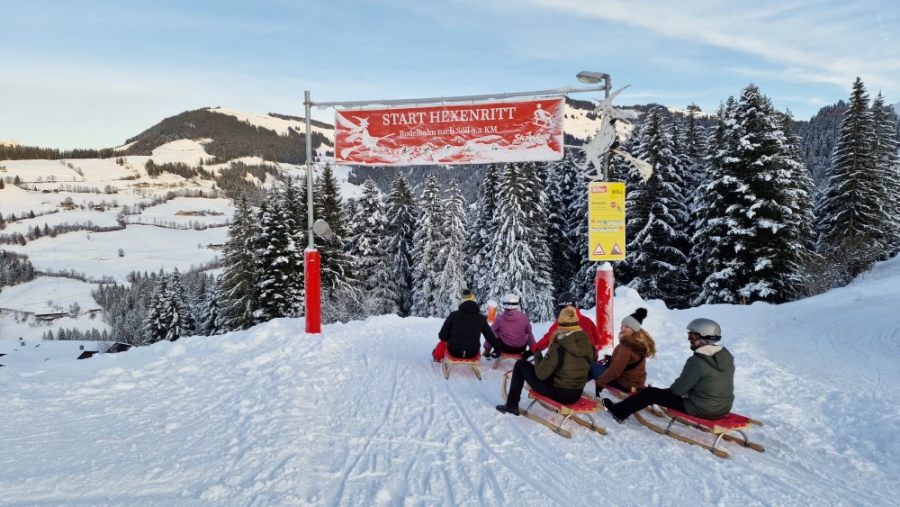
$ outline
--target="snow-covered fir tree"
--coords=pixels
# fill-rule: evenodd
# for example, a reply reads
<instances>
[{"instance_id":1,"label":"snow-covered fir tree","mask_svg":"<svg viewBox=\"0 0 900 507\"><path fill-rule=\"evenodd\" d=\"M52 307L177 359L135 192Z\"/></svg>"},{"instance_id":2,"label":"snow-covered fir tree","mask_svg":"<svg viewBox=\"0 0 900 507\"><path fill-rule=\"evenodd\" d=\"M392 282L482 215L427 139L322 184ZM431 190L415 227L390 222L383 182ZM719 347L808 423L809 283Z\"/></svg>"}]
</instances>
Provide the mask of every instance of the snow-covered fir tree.
<instances>
[{"instance_id":1,"label":"snow-covered fir tree","mask_svg":"<svg viewBox=\"0 0 900 507\"><path fill-rule=\"evenodd\" d=\"M374 181L369 179L364 182L362 196L354 203L352 215L350 219L350 253L356 261L356 270L360 288L365 295L363 312L367 315L378 315L397 312L393 294L394 287L391 281L395 274L387 270L385 264L388 257L382 245L388 242L385 233L387 225L379 193Z\"/></svg>"},{"instance_id":2,"label":"snow-covered fir tree","mask_svg":"<svg viewBox=\"0 0 900 507\"><path fill-rule=\"evenodd\" d=\"M814 186L811 173L803 162L800 139L793 132L794 121L791 112L787 111L781 118L781 127L784 138L781 160L791 175L787 180L784 188L786 203L790 210L790 217L787 221L785 233L793 247L789 252L784 252L791 266L790 275L781 286L787 301L796 300L818 292L812 286L811 272L823 263L815 251L815 220L813 198Z\"/></svg>"},{"instance_id":3,"label":"snow-covered fir tree","mask_svg":"<svg viewBox=\"0 0 900 507\"><path fill-rule=\"evenodd\" d=\"M283 192L273 188L269 191L260 211L255 255L258 265L256 288L259 295L259 305L255 314L257 322L263 322L277 318L298 316L302 313L303 301L303 249L299 242L298 233L299 228Z\"/></svg>"},{"instance_id":4,"label":"snow-covered fir tree","mask_svg":"<svg viewBox=\"0 0 900 507\"><path fill-rule=\"evenodd\" d=\"M563 160L547 164L548 174L546 189L547 203L547 222L546 237L550 239L549 243L551 280L556 294L570 290L583 256L584 252L577 250L576 225L586 220L584 216L575 216L576 211L575 204L579 196L585 193L586 182L582 179L580 170L575 166L574 151L566 150Z\"/></svg>"},{"instance_id":5,"label":"snow-covered fir tree","mask_svg":"<svg viewBox=\"0 0 900 507\"><path fill-rule=\"evenodd\" d=\"M876 177L882 181L882 188L879 189L883 205L882 211L886 225L884 231L886 236L884 240L887 250L887 256L895 255L900 249L900 155L898 155L898 146L900 146L900 133L898 133L898 118L892 106L885 104L884 98L880 92L873 101L872 108L873 127L875 132L873 140L873 149Z\"/></svg>"},{"instance_id":6,"label":"snow-covered fir tree","mask_svg":"<svg viewBox=\"0 0 900 507\"><path fill-rule=\"evenodd\" d=\"M219 328L226 330L235 330L246 329L255 324L254 314L259 306L258 293L255 285L257 264L254 254L255 219L248 198L242 194L237 200L233 219L228 231L228 239L224 247L223 270L219 287L221 302Z\"/></svg>"},{"instance_id":7,"label":"snow-covered fir tree","mask_svg":"<svg viewBox=\"0 0 900 507\"><path fill-rule=\"evenodd\" d=\"M536 174L533 164L507 163L501 172L498 197L496 203L497 210L494 220L494 237L491 244L490 265L494 276L490 283L488 297L498 299L507 293L517 294L525 303L529 315L534 321L548 320L553 317L553 304L552 283L541 258L549 260L549 251L545 242L540 240L546 233L546 219L542 220L542 230L534 230L540 220L535 220L536 216L546 216L546 211L540 207L544 204L534 190Z\"/></svg>"},{"instance_id":8,"label":"snow-covered fir tree","mask_svg":"<svg viewBox=\"0 0 900 507\"><path fill-rule=\"evenodd\" d=\"M440 234L443 239L436 261L435 267L437 272L436 301L438 315L447 315L458 307L459 303L458 295L462 289L468 287L465 274L466 262L466 249L469 232L465 201L460 192L456 180L451 180L446 196L443 200L444 212L444 218Z\"/></svg>"},{"instance_id":9,"label":"snow-covered fir tree","mask_svg":"<svg viewBox=\"0 0 900 507\"><path fill-rule=\"evenodd\" d=\"M736 151L737 142L734 117L736 105L733 97L729 97L726 103L720 107L717 113L718 121L710 138L706 177L698 188L694 202L695 232L692 238L691 265L696 267L695 275L701 282L701 290L691 304L699 305L711 300L719 300L720 279L728 275L726 264L729 254L723 250L725 245L722 240L728 233L729 228L725 214L740 189L740 182L730 177L735 160L732 154Z\"/></svg>"},{"instance_id":10,"label":"snow-covered fir tree","mask_svg":"<svg viewBox=\"0 0 900 507\"><path fill-rule=\"evenodd\" d=\"M404 317L410 315L412 304L412 268L413 262L412 255L414 234L418 212L413 194L407 181L399 172L392 183L391 191L386 198L384 211L386 224L383 249L386 257L384 271L390 275L386 283L387 290L399 315Z\"/></svg>"},{"instance_id":11,"label":"snow-covered fir tree","mask_svg":"<svg viewBox=\"0 0 900 507\"><path fill-rule=\"evenodd\" d=\"M160 271L156 287L151 297L145 324L144 344L151 344L163 340L174 341L183 336L192 335L194 326L190 309L187 303L179 272L177 268L171 275L167 275Z\"/></svg>"},{"instance_id":12,"label":"snow-covered fir tree","mask_svg":"<svg viewBox=\"0 0 900 507\"><path fill-rule=\"evenodd\" d=\"M797 219L793 214L795 184L793 180L801 169L798 161L790 159L778 117L768 98L761 94L756 86L751 84L743 90L740 99L724 122L727 131L725 142L716 147L720 161L721 176L710 185L722 194L714 198L714 206L707 208L706 223L700 234L718 237L718 245L707 254L717 268L706 279L700 297L705 303L734 303L758 301L777 302L789 301L792 294L788 286L797 283L801 267L790 253L802 247L790 222Z\"/></svg>"},{"instance_id":13,"label":"snow-covered fir tree","mask_svg":"<svg viewBox=\"0 0 900 507\"><path fill-rule=\"evenodd\" d=\"M499 170L497 164L489 164L479 189L478 196L472 221L467 249L469 262L467 270L467 278L470 284L470 288L479 298L482 302L487 303L490 282L494 275L491 271L490 250L495 233L493 220L497 212L496 201L499 189Z\"/></svg>"},{"instance_id":14,"label":"snow-covered fir tree","mask_svg":"<svg viewBox=\"0 0 900 507\"><path fill-rule=\"evenodd\" d=\"M689 249L689 238L685 232L690 218L685 200L685 188L683 179L686 163L675 151L674 134L671 124L665 121L655 109L649 115L634 139L633 155L650 163L654 171L647 183L643 183L635 170L630 178L626 198L626 259L616 265L623 267L632 276L626 281L628 286L636 290L646 299L662 299L669 307L684 308L688 306L688 292L687 253Z\"/></svg>"},{"instance_id":15,"label":"snow-covered fir tree","mask_svg":"<svg viewBox=\"0 0 900 507\"><path fill-rule=\"evenodd\" d=\"M314 216L328 223L333 234L332 238L316 237L316 246L320 253L321 261L322 316L324 323L350 320L363 317L361 305L361 293L356 287L357 283L352 259L345 250L345 241L348 235L346 229L346 219L339 186L330 165L326 165L317 179L314 198Z\"/></svg>"},{"instance_id":16,"label":"snow-covered fir tree","mask_svg":"<svg viewBox=\"0 0 900 507\"><path fill-rule=\"evenodd\" d=\"M869 96L862 81L858 77L854 84L848 107L841 125L840 137L836 145L822 198L816 209L818 238L817 249L826 262L844 268L834 270L844 272L846 277L835 282L842 285L869 268L873 263L881 258L889 248L885 233L887 226L883 210L885 206L883 189L884 185L876 168L876 158L873 143L877 136L872 112L869 108Z\"/></svg>"},{"instance_id":17,"label":"snow-covered fir tree","mask_svg":"<svg viewBox=\"0 0 900 507\"><path fill-rule=\"evenodd\" d=\"M443 235L444 213L444 204L434 173L430 173L425 182L424 188L418 204L419 212L413 243L413 298L411 314L422 317L443 317L445 295L438 293L441 266L437 264L440 254L445 242Z\"/></svg>"},{"instance_id":18,"label":"snow-covered fir tree","mask_svg":"<svg viewBox=\"0 0 900 507\"><path fill-rule=\"evenodd\" d=\"M199 302L197 314L197 334L207 336L223 334L225 331L221 326L220 310L219 306L220 302L219 283L217 278L212 278L210 282L206 285L204 296Z\"/></svg>"},{"instance_id":19,"label":"snow-covered fir tree","mask_svg":"<svg viewBox=\"0 0 900 507\"><path fill-rule=\"evenodd\" d=\"M685 200L690 218L684 230L691 245L691 239L695 236L699 222L697 210L698 206L697 198L700 194L697 189L706 184L709 173L707 158L709 151L706 129L697 122L697 116L702 113L696 105L690 104L681 118L682 127L678 130L678 139L676 143L676 152L682 159L685 166L683 187L685 191ZM692 301L699 295L701 282L695 274L699 271L696 260L691 254L692 247L686 253L688 257L687 271L688 275L685 286L680 289L681 293L687 295L687 301Z\"/></svg>"}]
</instances>

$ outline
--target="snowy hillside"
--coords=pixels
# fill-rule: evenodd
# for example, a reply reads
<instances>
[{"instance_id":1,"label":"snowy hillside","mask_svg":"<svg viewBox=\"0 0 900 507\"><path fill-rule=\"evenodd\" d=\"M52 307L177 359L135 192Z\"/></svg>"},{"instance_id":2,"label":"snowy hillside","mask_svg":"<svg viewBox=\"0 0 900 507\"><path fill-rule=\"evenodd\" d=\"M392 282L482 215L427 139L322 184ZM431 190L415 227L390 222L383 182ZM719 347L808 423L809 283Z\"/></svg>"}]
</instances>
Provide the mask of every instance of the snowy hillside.
<instances>
[{"instance_id":1,"label":"snowy hillside","mask_svg":"<svg viewBox=\"0 0 900 507\"><path fill-rule=\"evenodd\" d=\"M650 310L644 325L658 341L659 357L647 363L651 384L666 385L677 376L689 352L683 326L694 317L710 317L722 323L725 345L735 354L737 366L735 411L765 422L750 434L768 450L762 454L726 443L732 459L722 460L701 449L652 433L632 419L620 426L604 413L598 417L610 434L604 437L577 426L568 440L525 418L499 414L492 407L501 401L501 373L483 364L484 381L458 368L447 381L428 357L442 320L385 316L325 327L322 335L305 335L303 320L282 319L222 336L186 338L90 359L17 364L0 369L4 406L0 436L0 506L157 506L233 505L378 506L719 505L774 506L819 505L897 505L892 485L900 482L900 389L898 325L900 259L894 258L842 289L787 305L707 306L684 311L667 311L659 301L644 302L633 291L619 290L615 302L616 322L642 304ZM547 322L535 325L539 334L549 329Z\"/></svg>"}]
</instances>

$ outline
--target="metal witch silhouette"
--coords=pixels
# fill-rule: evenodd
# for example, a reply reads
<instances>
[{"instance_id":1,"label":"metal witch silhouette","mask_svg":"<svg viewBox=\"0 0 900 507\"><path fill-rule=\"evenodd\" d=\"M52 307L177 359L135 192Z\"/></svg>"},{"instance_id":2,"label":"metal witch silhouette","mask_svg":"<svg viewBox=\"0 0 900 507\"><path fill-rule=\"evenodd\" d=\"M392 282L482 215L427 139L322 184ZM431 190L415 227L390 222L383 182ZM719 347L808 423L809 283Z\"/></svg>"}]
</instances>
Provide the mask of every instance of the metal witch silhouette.
<instances>
[{"instance_id":1,"label":"metal witch silhouette","mask_svg":"<svg viewBox=\"0 0 900 507\"><path fill-rule=\"evenodd\" d=\"M653 170L652 165L645 161L634 157L625 152L612 147L617 138L617 134L613 119L625 121L634 120L638 118L639 113L633 110L619 109L612 106L612 100L622 91L631 85L626 85L613 93L598 104L593 111L601 120L600 126L589 142L582 146L566 146L582 150L586 156L586 163L582 166L576 165L579 169L587 171L591 163L599 175L590 179L595 180L602 180L602 157L607 153L611 153L621 157L633 165L645 183L652 176Z\"/></svg>"}]
</instances>

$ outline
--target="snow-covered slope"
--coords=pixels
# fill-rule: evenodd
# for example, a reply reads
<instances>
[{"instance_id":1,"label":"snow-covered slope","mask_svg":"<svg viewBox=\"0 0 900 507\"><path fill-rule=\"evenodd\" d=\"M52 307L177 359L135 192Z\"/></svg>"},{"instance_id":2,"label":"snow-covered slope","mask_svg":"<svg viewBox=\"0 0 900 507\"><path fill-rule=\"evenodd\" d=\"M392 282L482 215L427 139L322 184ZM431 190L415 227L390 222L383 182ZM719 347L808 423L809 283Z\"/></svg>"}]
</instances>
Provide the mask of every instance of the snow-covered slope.
<instances>
[{"instance_id":1,"label":"snow-covered slope","mask_svg":"<svg viewBox=\"0 0 900 507\"><path fill-rule=\"evenodd\" d=\"M897 372L899 292L900 258L881 264L846 288L787 305L713 306L670 312L658 301L643 302L633 291L619 290L615 302L616 322L642 304L650 310L644 326L656 337L660 356L647 364L651 383L665 386L678 375L689 352L683 326L700 315L718 320L737 363L735 411L766 423L751 433L768 450L761 454L729 444L732 459L719 459L705 451L653 433L631 420L620 426L603 413L598 419L610 432L605 437L576 426L567 441L528 419L499 414L492 407L501 402L501 372L484 367L483 382L457 368L448 382L428 357L442 320L385 316L325 327L322 335L305 335L303 320L283 319L222 336L194 337L80 361L56 361L0 367L3 408L0 429L0 506L58 505L171 506L228 505L278 506L499 505L747 505L897 505L892 485L900 482L900 379ZM549 329L547 322L534 325L539 334Z\"/></svg>"}]
</instances>

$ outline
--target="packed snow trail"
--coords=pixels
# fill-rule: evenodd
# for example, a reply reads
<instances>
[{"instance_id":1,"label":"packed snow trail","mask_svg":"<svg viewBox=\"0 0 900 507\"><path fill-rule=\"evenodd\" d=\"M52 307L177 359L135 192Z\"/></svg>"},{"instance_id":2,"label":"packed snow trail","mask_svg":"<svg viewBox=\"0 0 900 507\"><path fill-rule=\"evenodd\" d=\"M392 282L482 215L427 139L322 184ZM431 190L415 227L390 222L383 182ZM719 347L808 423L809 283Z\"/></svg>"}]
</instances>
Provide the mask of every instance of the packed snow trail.
<instances>
[{"instance_id":1,"label":"packed snow trail","mask_svg":"<svg viewBox=\"0 0 900 507\"><path fill-rule=\"evenodd\" d=\"M248 330L215 337L193 337L85 360L22 364L0 369L4 406L0 420L0 506L287 506L375 506L626 505L895 505L893 485L900 481L900 406L896 310L900 301L889 287L900 279L900 262L883 263L846 288L788 305L712 306L669 312L660 301L643 301L632 291L619 289L615 303L617 321L641 305L650 310L644 325L657 341L659 357L648 362L649 382L666 387L678 374L690 353L683 326L694 317L710 317L722 324L725 344L735 355L737 367L735 412L763 421L766 426L751 430L751 438L767 448L763 454L726 442L731 459L718 459L706 451L653 433L632 419L619 426L604 412L596 420L610 431L606 437L572 424L573 438L564 439L531 420L497 413L502 375L513 362L493 371L485 360L481 382L465 367L456 367L447 381L430 357L442 320L388 316L325 326L322 335L305 335L303 319L279 319ZM543 334L551 323L538 323L534 333Z\"/></svg>"}]
</instances>

